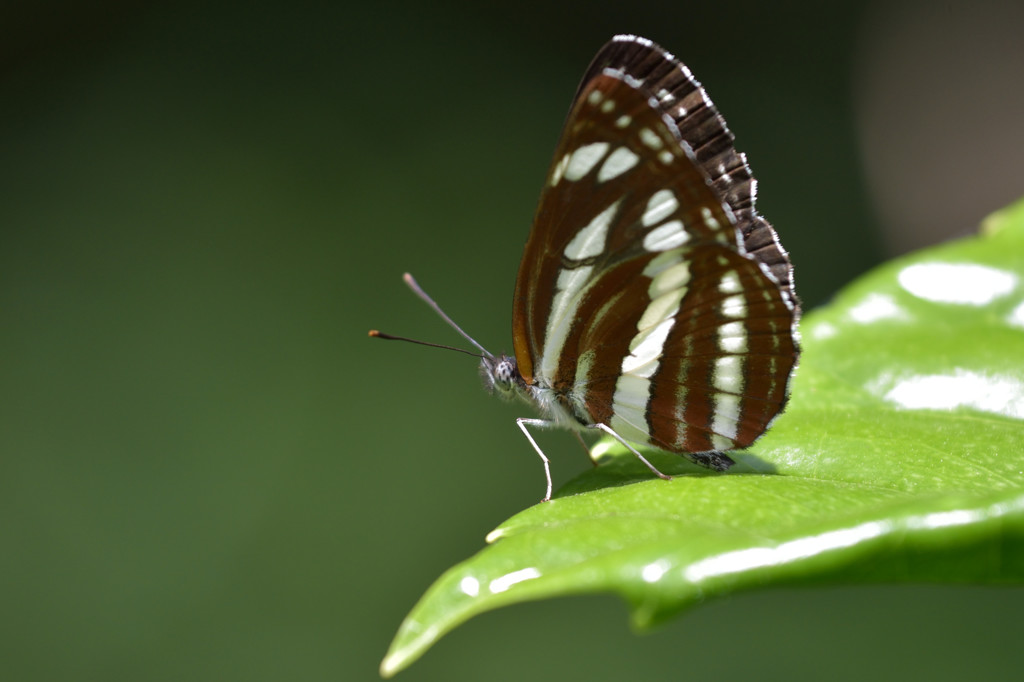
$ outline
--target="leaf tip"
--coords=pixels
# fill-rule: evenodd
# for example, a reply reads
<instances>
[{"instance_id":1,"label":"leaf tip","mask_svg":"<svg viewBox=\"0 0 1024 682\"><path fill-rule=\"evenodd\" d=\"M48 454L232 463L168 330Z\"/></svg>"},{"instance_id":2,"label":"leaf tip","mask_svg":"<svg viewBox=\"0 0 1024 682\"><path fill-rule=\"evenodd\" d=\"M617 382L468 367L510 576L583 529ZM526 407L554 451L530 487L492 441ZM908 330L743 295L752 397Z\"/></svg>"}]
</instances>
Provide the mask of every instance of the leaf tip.
<instances>
[{"instance_id":1,"label":"leaf tip","mask_svg":"<svg viewBox=\"0 0 1024 682\"><path fill-rule=\"evenodd\" d=\"M424 627L410 614L402 624L379 667L379 673L382 678L387 679L409 666L423 654L444 632L436 626Z\"/></svg>"},{"instance_id":2,"label":"leaf tip","mask_svg":"<svg viewBox=\"0 0 1024 682\"><path fill-rule=\"evenodd\" d=\"M402 665L401 661L395 660L395 656L389 655L382 660L379 669L379 673L382 678L387 679L391 677L401 669Z\"/></svg>"},{"instance_id":3,"label":"leaf tip","mask_svg":"<svg viewBox=\"0 0 1024 682\"><path fill-rule=\"evenodd\" d=\"M418 653L412 650L407 646L395 646L394 643L381 662L379 669L379 673L382 678L388 679L407 667L418 657Z\"/></svg>"}]
</instances>

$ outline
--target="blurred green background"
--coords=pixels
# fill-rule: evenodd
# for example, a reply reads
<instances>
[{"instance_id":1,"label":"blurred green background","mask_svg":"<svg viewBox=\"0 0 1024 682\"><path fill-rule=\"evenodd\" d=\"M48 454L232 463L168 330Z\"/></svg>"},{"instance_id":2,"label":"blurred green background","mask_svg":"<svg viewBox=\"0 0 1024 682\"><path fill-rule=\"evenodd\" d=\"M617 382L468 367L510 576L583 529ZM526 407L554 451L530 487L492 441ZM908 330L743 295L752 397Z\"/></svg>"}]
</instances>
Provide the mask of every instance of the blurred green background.
<instances>
[{"instance_id":1,"label":"blurred green background","mask_svg":"<svg viewBox=\"0 0 1024 682\"><path fill-rule=\"evenodd\" d=\"M523 410L491 399L480 389L471 358L366 339L369 327L441 342L459 342L399 281L410 270L462 325L493 351L510 351L510 300L516 270L544 173L577 80L600 45L617 31L654 38L688 63L724 112L761 183L761 210L778 228L795 261L798 289L810 308L886 255L969 231L984 214L1024 192L1018 171L1022 122L1001 117L1018 96L1000 75L1022 73L1014 3L877 3L633 2L600 8L594 3L147 3L124 0L93 3L17 2L0 7L0 678L7 680L370 680L404 614L440 572L480 548L487 531L543 494L542 468L513 423ZM1024 590L965 587L784 590L709 603L649 637L629 634L624 607L612 598L582 598L511 608L476 619L447 637L400 680L651 679L986 678L1020 668L1017 642ZM558 484L589 465L569 435L542 434ZM924 234L901 230L920 218Z\"/></svg>"}]
</instances>

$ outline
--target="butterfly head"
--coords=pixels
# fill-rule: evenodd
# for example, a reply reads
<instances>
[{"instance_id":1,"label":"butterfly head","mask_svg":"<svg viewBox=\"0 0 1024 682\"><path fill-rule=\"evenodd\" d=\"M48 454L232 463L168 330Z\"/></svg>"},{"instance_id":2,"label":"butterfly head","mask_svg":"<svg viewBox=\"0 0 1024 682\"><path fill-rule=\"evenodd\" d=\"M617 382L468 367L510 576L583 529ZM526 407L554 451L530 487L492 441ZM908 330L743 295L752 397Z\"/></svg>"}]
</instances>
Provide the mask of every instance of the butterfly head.
<instances>
[{"instance_id":1,"label":"butterfly head","mask_svg":"<svg viewBox=\"0 0 1024 682\"><path fill-rule=\"evenodd\" d=\"M489 392L496 393L503 398L509 398L526 389L525 383L519 371L514 357L502 354L498 356L486 355L481 357L480 372L484 384Z\"/></svg>"}]
</instances>

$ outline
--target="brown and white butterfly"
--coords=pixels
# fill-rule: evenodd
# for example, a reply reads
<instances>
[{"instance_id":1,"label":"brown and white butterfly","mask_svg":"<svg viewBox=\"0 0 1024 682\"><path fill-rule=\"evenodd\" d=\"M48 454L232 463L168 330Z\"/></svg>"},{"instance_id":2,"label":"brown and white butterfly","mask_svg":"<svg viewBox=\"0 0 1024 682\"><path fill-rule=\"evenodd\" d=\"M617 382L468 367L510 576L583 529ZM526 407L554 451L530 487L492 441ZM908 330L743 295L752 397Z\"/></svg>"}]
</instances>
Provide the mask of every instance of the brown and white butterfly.
<instances>
[{"instance_id":1,"label":"brown and white butterfly","mask_svg":"<svg viewBox=\"0 0 1024 682\"><path fill-rule=\"evenodd\" d=\"M521 418L516 421L544 463L547 480L546 501L552 493L549 461L526 427L555 426L603 431L627 447L657 475L667 479L631 443L678 453L705 467L722 471L734 464L724 451L747 447L763 434L787 403L789 381L797 362L799 304L794 292L790 262L773 229L754 209L756 183L725 122L685 65L649 39L619 34L598 52L577 90L543 190L518 273L513 304L513 357L492 355L456 326L407 274L405 282L481 352L481 371L487 387L503 396L520 396L539 410L542 418ZM371 336L408 340L372 331Z\"/></svg>"}]
</instances>

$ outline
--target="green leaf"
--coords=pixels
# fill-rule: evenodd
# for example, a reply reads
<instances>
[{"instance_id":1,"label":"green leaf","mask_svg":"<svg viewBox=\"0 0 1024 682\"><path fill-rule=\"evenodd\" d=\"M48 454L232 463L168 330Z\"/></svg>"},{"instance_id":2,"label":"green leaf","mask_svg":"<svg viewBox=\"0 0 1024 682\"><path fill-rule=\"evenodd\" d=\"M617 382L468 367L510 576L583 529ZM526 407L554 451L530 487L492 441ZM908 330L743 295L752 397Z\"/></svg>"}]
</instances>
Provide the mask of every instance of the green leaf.
<instances>
[{"instance_id":1,"label":"green leaf","mask_svg":"<svg viewBox=\"0 0 1024 682\"><path fill-rule=\"evenodd\" d=\"M1024 583L1024 266L1024 205L1023 201L986 221L982 234L889 263L852 284L829 305L806 316L802 329L804 351L787 411L753 448L737 455L738 465L725 475L711 474L661 452L651 456L661 470L683 474L668 482L657 479L618 446L607 446L601 465L565 485L550 503L535 505L508 520L488 536L489 547L443 574L404 621L380 669L386 677L410 664L445 633L476 614L512 603L572 594L612 592L625 598L637 629L649 628L706 598L766 586L910 581L997 583Z\"/></svg>"}]
</instances>

